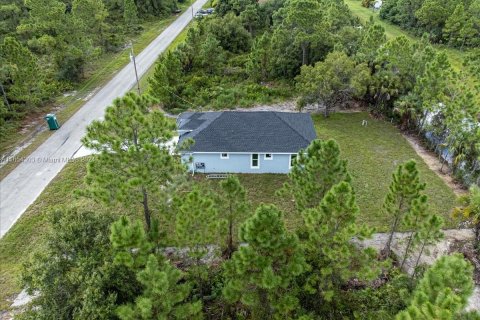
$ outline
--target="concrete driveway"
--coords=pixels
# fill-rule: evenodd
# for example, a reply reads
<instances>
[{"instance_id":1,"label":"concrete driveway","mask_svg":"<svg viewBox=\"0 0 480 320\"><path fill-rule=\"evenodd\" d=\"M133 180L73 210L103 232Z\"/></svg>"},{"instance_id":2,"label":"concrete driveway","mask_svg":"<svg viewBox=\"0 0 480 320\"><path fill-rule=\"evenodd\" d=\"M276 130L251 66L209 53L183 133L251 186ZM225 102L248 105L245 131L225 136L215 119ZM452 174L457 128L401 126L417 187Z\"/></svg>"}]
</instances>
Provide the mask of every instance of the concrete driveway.
<instances>
[{"instance_id":1,"label":"concrete driveway","mask_svg":"<svg viewBox=\"0 0 480 320\"><path fill-rule=\"evenodd\" d=\"M135 85L135 77L132 62L115 75L115 77L102 88L74 115L57 131L26 159L22 159L18 166L0 182L0 239L9 230L16 221L35 200L52 180L81 147L81 139L85 133L86 126L93 120L103 117L104 111L112 102L115 98L123 96L127 92ZM197 12L208 0L198 0L181 15L168 27L146 48L138 55L136 60L139 76L143 75L156 60L159 54L163 52L168 46L188 24L192 19L192 12Z\"/></svg>"}]
</instances>

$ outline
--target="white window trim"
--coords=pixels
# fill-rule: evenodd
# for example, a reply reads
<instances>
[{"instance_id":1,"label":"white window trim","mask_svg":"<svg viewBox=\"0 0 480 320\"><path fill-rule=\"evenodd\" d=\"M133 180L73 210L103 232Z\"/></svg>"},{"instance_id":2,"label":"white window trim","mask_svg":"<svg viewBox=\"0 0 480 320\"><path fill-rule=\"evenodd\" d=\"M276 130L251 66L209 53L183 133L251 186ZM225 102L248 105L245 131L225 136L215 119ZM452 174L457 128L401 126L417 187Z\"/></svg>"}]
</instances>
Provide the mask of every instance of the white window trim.
<instances>
[{"instance_id":1,"label":"white window trim","mask_svg":"<svg viewBox=\"0 0 480 320\"><path fill-rule=\"evenodd\" d=\"M294 166L290 165L292 164L292 157L295 156L295 158L298 157L298 154L290 154L289 161L289 169L290 169Z\"/></svg>"},{"instance_id":2,"label":"white window trim","mask_svg":"<svg viewBox=\"0 0 480 320\"><path fill-rule=\"evenodd\" d=\"M220 158L223 159L229 159L229 153L223 152L224 153L220 153ZM225 156L224 158L223 154L227 154L226 158Z\"/></svg>"},{"instance_id":3,"label":"white window trim","mask_svg":"<svg viewBox=\"0 0 480 320\"><path fill-rule=\"evenodd\" d=\"M272 160L273 160L273 154L271 153L265 153L264 156L264 160L269 160L267 161ZM271 155L270 156L270 158L267 157L267 154Z\"/></svg>"},{"instance_id":4,"label":"white window trim","mask_svg":"<svg viewBox=\"0 0 480 320\"><path fill-rule=\"evenodd\" d=\"M259 169L260 167L260 154L256 153L251 153L250 156L250 168L253 169ZM253 166L253 155L256 154L257 156L257 166Z\"/></svg>"}]
</instances>

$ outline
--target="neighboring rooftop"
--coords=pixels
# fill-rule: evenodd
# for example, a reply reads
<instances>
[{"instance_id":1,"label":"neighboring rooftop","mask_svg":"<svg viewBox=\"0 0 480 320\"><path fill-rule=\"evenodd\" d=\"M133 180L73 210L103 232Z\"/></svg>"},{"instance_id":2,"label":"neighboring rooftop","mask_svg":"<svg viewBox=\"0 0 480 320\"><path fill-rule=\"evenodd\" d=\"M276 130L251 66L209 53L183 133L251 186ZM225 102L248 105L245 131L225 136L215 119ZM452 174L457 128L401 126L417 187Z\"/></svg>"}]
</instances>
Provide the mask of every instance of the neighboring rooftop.
<instances>
[{"instance_id":1,"label":"neighboring rooftop","mask_svg":"<svg viewBox=\"0 0 480 320\"><path fill-rule=\"evenodd\" d=\"M309 114L305 113L276 112L268 111L248 112L228 111L222 112L210 112L196 113L188 112L181 114L177 120L178 129L181 133L179 143L190 137L196 142L189 150L195 152L234 152L295 153L305 148L317 137L312 120Z\"/></svg>"}]
</instances>

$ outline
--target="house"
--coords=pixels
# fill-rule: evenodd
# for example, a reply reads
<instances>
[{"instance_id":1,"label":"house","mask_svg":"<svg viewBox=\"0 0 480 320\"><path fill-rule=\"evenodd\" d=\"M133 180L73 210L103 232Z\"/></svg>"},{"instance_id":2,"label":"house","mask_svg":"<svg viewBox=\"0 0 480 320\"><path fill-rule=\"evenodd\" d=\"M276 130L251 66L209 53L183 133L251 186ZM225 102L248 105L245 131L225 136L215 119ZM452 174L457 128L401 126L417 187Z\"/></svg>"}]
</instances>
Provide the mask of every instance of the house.
<instances>
[{"instance_id":1,"label":"house","mask_svg":"<svg viewBox=\"0 0 480 320\"><path fill-rule=\"evenodd\" d=\"M266 112L247 112L225 111L223 112L187 112L180 115L177 120L180 147L188 138L194 139L194 144L187 149L181 152L182 160L189 165L190 171L205 173L289 173L292 161L300 150L305 148L317 137L312 120L308 113Z\"/></svg>"}]
</instances>

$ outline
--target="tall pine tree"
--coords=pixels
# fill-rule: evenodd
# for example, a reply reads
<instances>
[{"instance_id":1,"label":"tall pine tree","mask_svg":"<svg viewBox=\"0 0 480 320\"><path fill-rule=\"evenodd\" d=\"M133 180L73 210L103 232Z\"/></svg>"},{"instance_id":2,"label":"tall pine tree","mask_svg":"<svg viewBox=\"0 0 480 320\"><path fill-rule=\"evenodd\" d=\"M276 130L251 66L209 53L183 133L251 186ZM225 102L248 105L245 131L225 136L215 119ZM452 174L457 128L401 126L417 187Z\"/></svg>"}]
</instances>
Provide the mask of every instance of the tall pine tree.
<instances>
[{"instance_id":1,"label":"tall pine tree","mask_svg":"<svg viewBox=\"0 0 480 320\"><path fill-rule=\"evenodd\" d=\"M242 226L240 230L240 240L247 244L234 253L232 259L226 262L224 275L226 282L223 292L226 299L231 303L239 302L251 309L253 319L260 319L291 318L299 303L296 293L294 281L296 277L304 272L307 267L296 236L287 232L282 219L282 213L273 205L261 205L256 211L255 215L248 219Z\"/></svg>"},{"instance_id":2,"label":"tall pine tree","mask_svg":"<svg viewBox=\"0 0 480 320\"><path fill-rule=\"evenodd\" d=\"M377 270L370 262L376 257L376 252L372 249L361 250L351 242L352 238L362 239L371 236L372 230L356 221L359 210L352 187L346 182L341 182L329 190L318 207L305 210L302 214L306 227L307 238L303 242L305 249L307 261L311 267L311 271L307 273L307 278L305 289L310 293L317 293L327 301L331 302L342 286L348 280L353 277L368 279L377 275Z\"/></svg>"},{"instance_id":3,"label":"tall pine tree","mask_svg":"<svg viewBox=\"0 0 480 320\"><path fill-rule=\"evenodd\" d=\"M385 199L383 206L385 212L391 219L390 234L384 249L383 249L384 256L389 256L394 235L404 220L405 215L411 210L415 200L419 199L422 195L421 193L425 188L425 184L420 182L419 173L414 160L409 160L406 163L399 165L396 171L392 176L392 181L389 187L389 191Z\"/></svg>"},{"instance_id":4,"label":"tall pine tree","mask_svg":"<svg viewBox=\"0 0 480 320\"><path fill-rule=\"evenodd\" d=\"M224 254L229 260L237 247L236 238L239 223L243 221L247 214L249 207L246 197L246 192L237 176L231 175L227 179L222 181L220 185L223 192L222 198L223 206L223 212L222 216L226 219L227 224L226 241Z\"/></svg>"},{"instance_id":5,"label":"tall pine tree","mask_svg":"<svg viewBox=\"0 0 480 320\"><path fill-rule=\"evenodd\" d=\"M347 170L347 161L340 158L340 149L336 141L332 140L325 141L319 140L314 140L305 151L300 151L297 157L294 161L293 167L288 175L288 179L280 193L286 192L294 198L297 211L301 212L306 209L316 207L333 185L343 181L350 182L351 177Z\"/></svg>"},{"instance_id":6,"label":"tall pine tree","mask_svg":"<svg viewBox=\"0 0 480 320\"><path fill-rule=\"evenodd\" d=\"M410 233L407 239L403 256L400 266L401 270L410 255L412 251L418 245L419 241L419 232L421 228L423 223L428 220L429 215L428 210L428 199L426 195L423 195L418 198L413 200L411 209L406 213L403 220L403 224L407 230L410 230Z\"/></svg>"},{"instance_id":7,"label":"tall pine tree","mask_svg":"<svg viewBox=\"0 0 480 320\"><path fill-rule=\"evenodd\" d=\"M123 15L125 24L128 28L132 28L137 26L138 22L138 15L137 8L135 4L134 0L124 0L124 11Z\"/></svg>"},{"instance_id":8,"label":"tall pine tree","mask_svg":"<svg viewBox=\"0 0 480 320\"><path fill-rule=\"evenodd\" d=\"M166 117L158 110L151 110L155 100L147 96L139 96L131 91L123 97L115 100L112 106L108 107L103 121L95 121L87 127L87 134L82 140L84 145L98 153L88 164L86 183L88 188L85 194L89 195L102 202L113 205L119 203L135 211L142 207L147 229L151 227L152 214L158 213L169 197L169 188L173 186L172 182L184 171L184 166L169 151L167 144L173 137L175 130L175 123Z\"/></svg>"}]
</instances>

